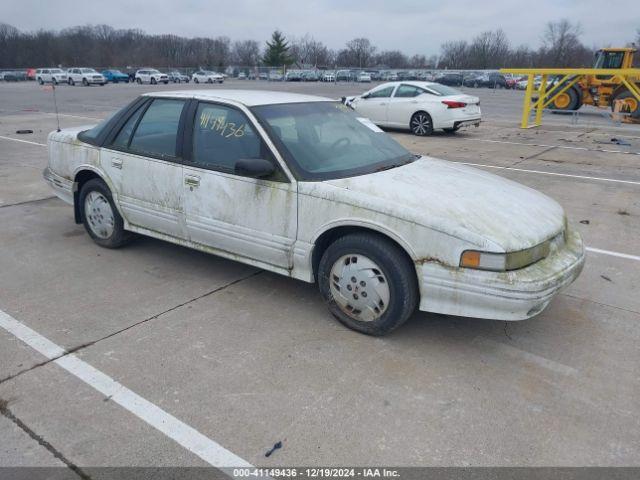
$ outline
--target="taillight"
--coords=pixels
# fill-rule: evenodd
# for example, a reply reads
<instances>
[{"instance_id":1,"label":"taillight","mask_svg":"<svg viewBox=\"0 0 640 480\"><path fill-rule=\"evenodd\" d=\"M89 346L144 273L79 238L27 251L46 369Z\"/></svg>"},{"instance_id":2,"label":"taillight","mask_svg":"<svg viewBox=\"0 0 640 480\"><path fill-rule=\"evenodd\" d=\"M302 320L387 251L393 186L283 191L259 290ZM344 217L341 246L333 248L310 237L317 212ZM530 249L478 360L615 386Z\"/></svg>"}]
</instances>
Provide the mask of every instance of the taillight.
<instances>
[{"instance_id":1,"label":"taillight","mask_svg":"<svg viewBox=\"0 0 640 480\"><path fill-rule=\"evenodd\" d=\"M467 106L467 104L463 102L447 100L445 100L441 102L446 105L448 109L461 108L463 108Z\"/></svg>"}]
</instances>

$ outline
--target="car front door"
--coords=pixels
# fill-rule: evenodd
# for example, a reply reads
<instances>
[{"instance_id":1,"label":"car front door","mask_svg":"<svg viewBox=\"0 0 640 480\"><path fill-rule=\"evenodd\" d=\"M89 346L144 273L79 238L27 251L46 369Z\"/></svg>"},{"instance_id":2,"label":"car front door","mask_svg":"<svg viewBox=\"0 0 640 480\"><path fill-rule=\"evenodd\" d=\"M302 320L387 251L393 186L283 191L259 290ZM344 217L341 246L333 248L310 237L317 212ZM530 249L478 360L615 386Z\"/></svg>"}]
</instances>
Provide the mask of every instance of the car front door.
<instances>
[{"instance_id":1,"label":"car front door","mask_svg":"<svg viewBox=\"0 0 640 480\"><path fill-rule=\"evenodd\" d=\"M423 89L414 85L400 84L393 95L389 100L387 110L387 123L391 126L395 126L408 127L413 114L420 109L418 97L425 93Z\"/></svg>"},{"instance_id":2,"label":"car front door","mask_svg":"<svg viewBox=\"0 0 640 480\"><path fill-rule=\"evenodd\" d=\"M387 106L395 88L395 85L391 85L373 90L367 94L356 99L353 105L358 114L368 118L372 121L377 124L383 125L387 123Z\"/></svg>"},{"instance_id":3,"label":"car front door","mask_svg":"<svg viewBox=\"0 0 640 480\"><path fill-rule=\"evenodd\" d=\"M185 157L183 173L184 189L184 207L187 230L191 241L213 248L223 255L247 259L258 265L265 264L279 268L285 273L292 267L292 250L297 231L297 191L295 182L285 173L256 126L242 110L230 105L200 102L192 107L185 137ZM273 163L275 172L267 178L254 178L236 173L235 165L238 160L261 158Z\"/></svg>"},{"instance_id":4,"label":"car front door","mask_svg":"<svg viewBox=\"0 0 640 480\"><path fill-rule=\"evenodd\" d=\"M113 183L116 197L124 218L131 224L148 230L182 238L186 238L182 200L182 166L180 158L181 142L178 142L180 122L185 100L162 98L154 98L144 103L136 109L113 135L101 152L101 164Z\"/></svg>"}]
</instances>

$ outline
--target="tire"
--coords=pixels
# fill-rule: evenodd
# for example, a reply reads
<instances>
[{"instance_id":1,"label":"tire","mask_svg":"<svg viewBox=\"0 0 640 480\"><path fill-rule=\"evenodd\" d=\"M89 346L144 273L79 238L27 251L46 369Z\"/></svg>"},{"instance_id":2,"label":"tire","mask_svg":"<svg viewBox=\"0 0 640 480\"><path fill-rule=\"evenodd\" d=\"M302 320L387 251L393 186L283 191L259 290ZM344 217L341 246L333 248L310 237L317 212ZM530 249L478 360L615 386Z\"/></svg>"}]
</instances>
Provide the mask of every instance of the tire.
<instances>
[{"instance_id":1,"label":"tire","mask_svg":"<svg viewBox=\"0 0 640 480\"><path fill-rule=\"evenodd\" d=\"M640 119L640 101L637 100L630 91L626 90L619 93L615 96L614 100L610 105L613 112L615 105L615 101L624 100L629 108L629 112L632 118L636 119Z\"/></svg>"},{"instance_id":2,"label":"tire","mask_svg":"<svg viewBox=\"0 0 640 480\"><path fill-rule=\"evenodd\" d=\"M69 78L67 83L69 84L67 85L73 86L74 84L73 79Z\"/></svg>"},{"instance_id":3,"label":"tire","mask_svg":"<svg viewBox=\"0 0 640 480\"><path fill-rule=\"evenodd\" d=\"M211 84L213 83L213 80L210 78L208 78L206 83Z\"/></svg>"},{"instance_id":4,"label":"tire","mask_svg":"<svg viewBox=\"0 0 640 480\"><path fill-rule=\"evenodd\" d=\"M414 135L421 136L427 136L433 134L433 124L431 116L425 112L421 111L413 114L411 118L409 126L411 131Z\"/></svg>"},{"instance_id":5,"label":"tire","mask_svg":"<svg viewBox=\"0 0 640 480\"><path fill-rule=\"evenodd\" d=\"M83 78L82 81L82 85L86 87L90 85L89 84L86 78Z\"/></svg>"},{"instance_id":6,"label":"tire","mask_svg":"<svg viewBox=\"0 0 640 480\"><path fill-rule=\"evenodd\" d=\"M124 230L123 220L114 205L111 193L107 185L100 179L91 179L84 184L79 194L79 205L82 221L87 232L94 242L105 248L117 248L131 241L133 234Z\"/></svg>"},{"instance_id":7,"label":"tire","mask_svg":"<svg viewBox=\"0 0 640 480\"><path fill-rule=\"evenodd\" d=\"M44 83L44 82L40 76L37 80L37 82L40 84L38 85L43 85Z\"/></svg>"},{"instance_id":8,"label":"tire","mask_svg":"<svg viewBox=\"0 0 640 480\"><path fill-rule=\"evenodd\" d=\"M137 78L136 81L140 86L142 83L142 82L141 78Z\"/></svg>"},{"instance_id":9,"label":"tire","mask_svg":"<svg viewBox=\"0 0 640 480\"><path fill-rule=\"evenodd\" d=\"M387 334L404 323L415 310L418 302L418 289L415 268L410 260L400 248L379 234L363 233L350 234L339 238L330 245L324 253L318 267L318 286L330 312L344 325L361 333L379 336ZM340 291L349 292L347 297L337 297ZM350 266L359 262L360 266L353 270Z\"/></svg>"},{"instance_id":10,"label":"tire","mask_svg":"<svg viewBox=\"0 0 640 480\"><path fill-rule=\"evenodd\" d=\"M150 84L152 85L156 85L157 84L157 80L156 82L155 78L152 77L150 80Z\"/></svg>"},{"instance_id":11,"label":"tire","mask_svg":"<svg viewBox=\"0 0 640 480\"><path fill-rule=\"evenodd\" d=\"M58 82L56 78L54 78L56 77L52 78L52 84L54 85L58 85Z\"/></svg>"},{"instance_id":12,"label":"tire","mask_svg":"<svg viewBox=\"0 0 640 480\"><path fill-rule=\"evenodd\" d=\"M196 78L195 77L194 82L195 84L199 84L199 80Z\"/></svg>"},{"instance_id":13,"label":"tire","mask_svg":"<svg viewBox=\"0 0 640 480\"><path fill-rule=\"evenodd\" d=\"M575 88L571 87L567 91L560 95L555 98L552 105L554 110L569 111L573 111L579 109L581 105L579 92Z\"/></svg>"}]
</instances>

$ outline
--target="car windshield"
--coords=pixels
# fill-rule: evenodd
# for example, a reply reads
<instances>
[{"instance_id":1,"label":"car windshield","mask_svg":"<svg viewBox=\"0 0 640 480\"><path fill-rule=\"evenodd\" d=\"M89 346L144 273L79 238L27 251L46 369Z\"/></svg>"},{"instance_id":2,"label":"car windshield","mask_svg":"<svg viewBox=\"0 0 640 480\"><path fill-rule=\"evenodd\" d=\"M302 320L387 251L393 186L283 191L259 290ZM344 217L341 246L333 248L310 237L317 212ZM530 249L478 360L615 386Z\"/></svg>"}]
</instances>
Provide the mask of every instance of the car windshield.
<instances>
[{"instance_id":1,"label":"car windshield","mask_svg":"<svg viewBox=\"0 0 640 480\"><path fill-rule=\"evenodd\" d=\"M252 110L274 139L297 177L303 180L321 180L346 177L365 174L406 164L414 160L414 156L398 143L368 120L357 116L353 110L339 102L312 102L308 103L278 104L253 107Z\"/></svg>"},{"instance_id":2,"label":"car windshield","mask_svg":"<svg viewBox=\"0 0 640 480\"><path fill-rule=\"evenodd\" d=\"M95 69L89 68L85 68L81 69L82 73L97 73Z\"/></svg>"},{"instance_id":3,"label":"car windshield","mask_svg":"<svg viewBox=\"0 0 640 480\"><path fill-rule=\"evenodd\" d=\"M463 93L456 89L440 84L429 84L427 88L432 91L442 96L456 95L460 95Z\"/></svg>"},{"instance_id":4,"label":"car windshield","mask_svg":"<svg viewBox=\"0 0 640 480\"><path fill-rule=\"evenodd\" d=\"M64 72L60 69L52 69L51 68L50 73L62 73Z\"/></svg>"}]
</instances>

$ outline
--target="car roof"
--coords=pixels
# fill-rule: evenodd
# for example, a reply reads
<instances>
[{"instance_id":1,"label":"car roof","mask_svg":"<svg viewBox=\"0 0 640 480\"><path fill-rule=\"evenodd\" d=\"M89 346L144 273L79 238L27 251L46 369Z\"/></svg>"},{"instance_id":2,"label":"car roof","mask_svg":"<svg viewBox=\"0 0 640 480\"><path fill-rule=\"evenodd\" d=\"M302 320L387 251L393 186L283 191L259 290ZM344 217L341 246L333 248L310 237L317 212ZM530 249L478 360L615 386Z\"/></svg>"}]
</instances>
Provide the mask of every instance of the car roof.
<instances>
[{"instance_id":1,"label":"car roof","mask_svg":"<svg viewBox=\"0 0 640 480\"><path fill-rule=\"evenodd\" d=\"M384 86L386 87L391 86L402 85L400 84L420 87L429 87L435 85L441 85L436 82L420 81L412 81L406 80L408 81L398 81L386 82L378 86L380 87Z\"/></svg>"},{"instance_id":2,"label":"car roof","mask_svg":"<svg viewBox=\"0 0 640 480\"><path fill-rule=\"evenodd\" d=\"M253 90L247 90L217 89L215 90L202 90L174 91L156 92L144 94L144 96L181 98L194 98L204 100L223 100L236 102L248 106L252 106L289 103L317 102L335 101L325 97L285 92Z\"/></svg>"}]
</instances>

